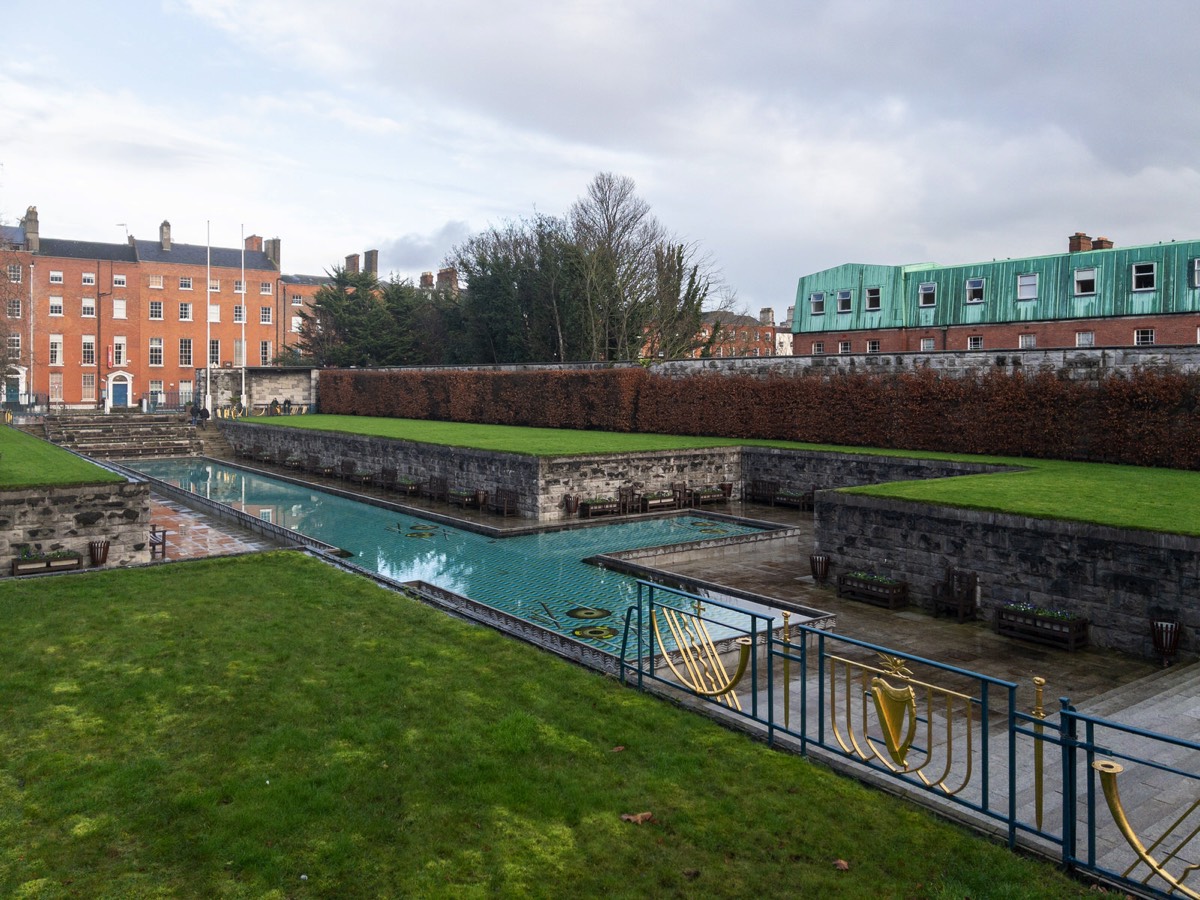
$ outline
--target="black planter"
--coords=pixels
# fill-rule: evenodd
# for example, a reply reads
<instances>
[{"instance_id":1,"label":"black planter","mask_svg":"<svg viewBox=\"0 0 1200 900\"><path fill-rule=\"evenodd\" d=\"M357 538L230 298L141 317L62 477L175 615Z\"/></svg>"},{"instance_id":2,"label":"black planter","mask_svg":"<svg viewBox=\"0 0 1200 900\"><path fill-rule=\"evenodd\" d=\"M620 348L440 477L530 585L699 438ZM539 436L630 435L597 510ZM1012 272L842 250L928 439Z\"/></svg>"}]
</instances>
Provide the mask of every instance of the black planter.
<instances>
[{"instance_id":1,"label":"black planter","mask_svg":"<svg viewBox=\"0 0 1200 900\"><path fill-rule=\"evenodd\" d=\"M813 579L818 582L823 582L827 580L829 572L829 558L827 554L819 553L814 553L810 555L810 568Z\"/></svg>"},{"instance_id":2,"label":"black planter","mask_svg":"<svg viewBox=\"0 0 1200 900\"><path fill-rule=\"evenodd\" d=\"M1180 623L1173 620L1156 620L1151 620L1152 637L1155 650L1162 658L1163 668L1169 667L1171 658L1177 653L1181 629Z\"/></svg>"}]
</instances>

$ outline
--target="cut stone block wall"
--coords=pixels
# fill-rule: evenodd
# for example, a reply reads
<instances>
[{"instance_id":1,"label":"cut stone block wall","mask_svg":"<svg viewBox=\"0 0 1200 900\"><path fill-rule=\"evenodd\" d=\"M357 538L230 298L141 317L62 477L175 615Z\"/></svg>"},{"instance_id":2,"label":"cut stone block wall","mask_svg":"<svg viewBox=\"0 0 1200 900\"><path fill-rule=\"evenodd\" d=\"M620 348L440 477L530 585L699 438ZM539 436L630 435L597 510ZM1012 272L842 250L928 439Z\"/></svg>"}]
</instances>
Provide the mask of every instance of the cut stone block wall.
<instances>
[{"instance_id":1,"label":"cut stone block wall","mask_svg":"<svg viewBox=\"0 0 1200 900\"><path fill-rule=\"evenodd\" d=\"M744 481L765 480L800 489L827 489L879 483L949 477L1007 470L1000 466L932 459L913 459L900 457L754 447L744 447L741 451L741 468Z\"/></svg>"},{"instance_id":2,"label":"cut stone block wall","mask_svg":"<svg viewBox=\"0 0 1200 900\"><path fill-rule=\"evenodd\" d=\"M108 540L110 544L106 567L149 562L148 532L150 523L149 487L141 483L99 484L0 491L0 545L5 551L2 574L11 572L10 560L20 555L22 545L28 545L36 553L49 553L61 550L78 552L88 566L88 544L94 540Z\"/></svg>"},{"instance_id":3,"label":"cut stone block wall","mask_svg":"<svg viewBox=\"0 0 1200 900\"><path fill-rule=\"evenodd\" d=\"M815 549L828 554L837 573L860 569L909 581L910 601L932 610L932 587L942 579L947 564L977 572L980 582L980 615L991 622L995 608L1016 600L1071 610L1090 619L1092 644L1143 656L1153 656L1150 628L1151 618L1174 618L1182 623L1180 650L1196 653L1195 631L1200 624L1200 538L953 508L889 499L830 492L818 494L815 513Z\"/></svg>"}]
</instances>

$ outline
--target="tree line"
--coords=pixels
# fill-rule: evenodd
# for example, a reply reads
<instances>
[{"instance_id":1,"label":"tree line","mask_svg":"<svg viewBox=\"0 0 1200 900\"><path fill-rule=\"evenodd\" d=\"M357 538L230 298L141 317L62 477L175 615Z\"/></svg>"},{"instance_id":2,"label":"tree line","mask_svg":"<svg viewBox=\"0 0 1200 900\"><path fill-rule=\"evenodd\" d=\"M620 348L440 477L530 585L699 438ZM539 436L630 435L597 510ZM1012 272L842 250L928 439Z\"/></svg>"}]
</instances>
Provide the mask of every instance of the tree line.
<instances>
[{"instance_id":1,"label":"tree line","mask_svg":"<svg viewBox=\"0 0 1200 900\"><path fill-rule=\"evenodd\" d=\"M328 366L448 365L637 360L643 356L671 358L686 355L701 347L701 319L703 312L732 307L733 299L710 260L696 245L678 239L657 220L629 177L600 172L564 217L538 215L486 229L454 247L442 264L457 271L459 285L430 289L397 278L381 282L374 274L334 269L330 283L317 290L310 308L303 312L295 357L284 361Z\"/></svg>"}]
</instances>

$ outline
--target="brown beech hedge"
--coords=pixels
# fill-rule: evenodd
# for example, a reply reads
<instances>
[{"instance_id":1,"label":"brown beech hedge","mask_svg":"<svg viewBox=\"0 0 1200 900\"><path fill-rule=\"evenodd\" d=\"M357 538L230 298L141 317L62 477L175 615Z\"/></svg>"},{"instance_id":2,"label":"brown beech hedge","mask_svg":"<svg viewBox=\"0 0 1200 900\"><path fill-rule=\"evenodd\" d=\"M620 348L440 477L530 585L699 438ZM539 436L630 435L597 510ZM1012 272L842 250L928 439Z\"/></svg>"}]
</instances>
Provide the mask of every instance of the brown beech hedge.
<instances>
[{"instance_id":1,"label":"brown beech hedge","mask_svg":"<svg viewBox=\"0 0 1200 900\"><path fill-rule=\"evenodd\" d=\"M687 377L658 376L645 369L505 372L426 370L323 370L320 377L321 411L328 413L548 427L774 439L859 446L1096 461L1192 469L1200 468L1200 376L1159 370L1110 375L1096 381L1075 381L1048 369L1029 374L988 371L974 376L945 376L926 370L893 374L801 375L793 377L706 374Z\"/></svg>"}]
</instances>

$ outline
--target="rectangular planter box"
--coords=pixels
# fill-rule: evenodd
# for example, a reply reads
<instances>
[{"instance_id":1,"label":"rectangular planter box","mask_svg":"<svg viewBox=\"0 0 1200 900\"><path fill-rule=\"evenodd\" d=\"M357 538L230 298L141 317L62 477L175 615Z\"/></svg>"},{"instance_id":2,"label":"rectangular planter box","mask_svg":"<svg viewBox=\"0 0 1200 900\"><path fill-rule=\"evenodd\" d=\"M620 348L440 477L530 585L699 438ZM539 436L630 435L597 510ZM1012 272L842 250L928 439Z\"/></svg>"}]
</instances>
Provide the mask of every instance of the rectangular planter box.
<instances>
[{"instance_id":1,"label":"rectangular planter box","mask_svg":"<svg viewBox=\"0 0 1200 900\"><path fill-rule=\"evenodd\" d=\"M885 583L858 577L851 574L838 575L837 584L838 596L892 609L907 605L908 586L906 582L895 582Z\"/></svg>"},{"instance_id":2,"label":"rectangular planter box","mask_svg":"<svg viewBox=\"0 0 1200 900\"><path fill-rule=\"evenodd\" d=\"M82 556L77 556L30 559L12 559L12 572L14 576L31 574L50 571L62 571L78 569L82 567Z\"/></svg>"},{"instance_id":3,"label":"rectangular planter box","mask_svg":"<svg viewBox=\"0 0 1200 900\"><path fill-rule=\"evenodd\" d=\"M1058 647L1071 651L1086 645L1088 640L1088 621L1082 618L1068 619L1042 616L1029 612L997 608L995 615L995 630L999 634Z\"/></svg>"},{"instance_id":4,"label":"rectangular planter box","mask_svg":"<svg viewBox=\"0 0 1200 900\"><path fill-rule=\"evenodd\" d=\"M601 503L590 503L580 502L580 517L587 518L601 515L616 514L618 511L618 502L614 500Z\"/></svg>"},{"instance_id":5,"label":"rectangular planter box","mask_svg":"<svg viewBox=\"0 0 1200 900\"><path fill-rule=\"evenodd\" d=\"M674 495L667 497L653 498L645 496L641 497L641 507L642 511L647 512L657 509L668 508L674 508L677 504L676 497Z\"/></svg>"}]
</instances>

